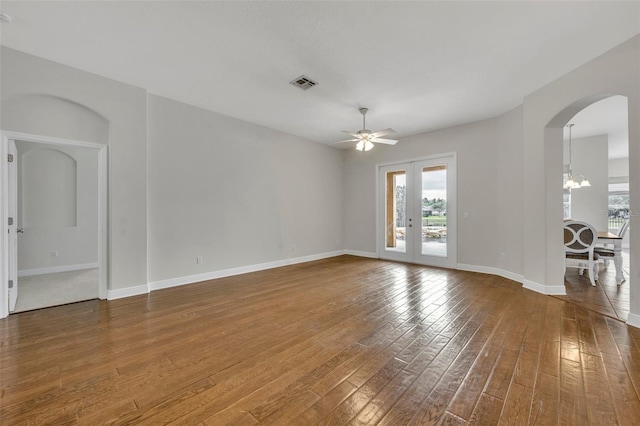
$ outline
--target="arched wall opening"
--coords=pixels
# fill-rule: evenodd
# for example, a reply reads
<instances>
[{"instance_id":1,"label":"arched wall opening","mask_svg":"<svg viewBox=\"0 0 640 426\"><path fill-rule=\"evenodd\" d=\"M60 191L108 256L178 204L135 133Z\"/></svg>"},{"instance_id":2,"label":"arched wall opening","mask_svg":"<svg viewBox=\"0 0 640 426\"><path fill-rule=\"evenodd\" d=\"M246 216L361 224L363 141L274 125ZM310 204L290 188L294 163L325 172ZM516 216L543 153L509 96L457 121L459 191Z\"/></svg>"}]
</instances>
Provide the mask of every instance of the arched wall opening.
<instances>
[{"instance_id":1,"label":"arched wall opening","mask_svg":"<svg viewBox=\"0 0 640 426\"><path fill-rule=\"evenodd\" d=\"M544 130L544 164L545 186L546 216L547 220L546 233L547 238L546 251L547 281L552 282L564 282L565 265L564 260L564 246L562 236L562 230L564 214L563 199L563 188L562 184L564 170L563 153L563 131L565 126L580 112L586 108L600 101L618 95L613 93L589 95L568 105L554 116L548 123ZM629 295L632 300L640 294L638 287L638 281L629 276L623 284L629 286ZM631 180L629 194L633 204L637 204L638 200L633 199L633 194L637 189ZM634 258L631 258L629 267L632 271L635 266ZM606 211L606 206L602 206L602 216ZM630 106L625 113L630 116Z\"/></svg>"}]
</instances>

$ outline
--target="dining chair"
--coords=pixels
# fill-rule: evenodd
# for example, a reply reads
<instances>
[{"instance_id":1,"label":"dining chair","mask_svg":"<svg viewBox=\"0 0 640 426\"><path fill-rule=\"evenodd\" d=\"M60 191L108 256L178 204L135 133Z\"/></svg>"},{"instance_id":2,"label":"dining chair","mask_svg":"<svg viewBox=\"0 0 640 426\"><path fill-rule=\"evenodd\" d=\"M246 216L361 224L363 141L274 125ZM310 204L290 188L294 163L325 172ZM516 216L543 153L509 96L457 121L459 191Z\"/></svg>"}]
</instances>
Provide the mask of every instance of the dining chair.
<instances>
[{"instance_id":1,"label":"dining chair","mask_svg":"<svg viewBox=\"0 0 640 426\"><path fill-rule=\"evenodd\" d=\"M609 260L613 258L615 254L613 248L609 248L609 244L601 244L603 245L598 245L594 248L594 252L599 255L602 259L605 268L608 268ZM627 219L620 228L617 235L621 238L624 238L629 227L629 220Z\"/></svg>"},{"instance_id":2,"label":"dining chair","mask_svg":"<svg viewBox=\"0 0 640 426\"><path fill-rule=\"evenodd\" d=\"M629 225L629 221L630 220L626 219L618 230L617 235L623 239L627 231ZM598 244L596 245L596 249L601 248L601 247L608 248L609 244L606 243L602 244Z\"/></svg>"},{"instance_id":3,"label":"dining chair","mask_svg":"<svg viewBox=\"0 0 640 426\"><path fill-rule=\"evenodd\" d=\"M566 221L564 224L564 241L565 249L566 267L578 268L581 276L585 268L587 269L590 282L593 287L598 276L598 265L597 261L599 257L594 250L597 240L597 233L594 227L586 222L578 221Z\"/></svg>"}]
</instances>

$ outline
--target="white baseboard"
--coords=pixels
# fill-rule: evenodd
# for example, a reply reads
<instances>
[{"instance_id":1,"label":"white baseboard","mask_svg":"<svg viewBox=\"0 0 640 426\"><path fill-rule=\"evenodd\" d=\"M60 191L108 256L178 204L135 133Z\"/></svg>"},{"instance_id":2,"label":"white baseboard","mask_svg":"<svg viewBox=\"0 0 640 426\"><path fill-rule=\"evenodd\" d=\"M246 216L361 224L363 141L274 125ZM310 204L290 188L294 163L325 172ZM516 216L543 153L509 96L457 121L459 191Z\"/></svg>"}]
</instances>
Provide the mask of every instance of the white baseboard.
<instances>
[{"instance_id":1,"label":"white baseboard","mask_svg":"<svg viewBox=\"0 0 640 426\"><path fill-rule=\"evenodd\" d=\"M640 328L640 315L629 313L628 316L627 320L627 324L637 328Z\"/></svg>"},{"instance_id":2,"label":"white baseboard","mask_svg":"<svg viewBox=\"0 0 640 426\"><path fill-rule=\"evenodd\" d=\"M507 279L521 283L523 283L524 278L522 275L498 268L481 266L475 265L463 264L457 263L457 269L460 270L490 274L500 276Z\"/></svg>"},{"instance_id":3,"label":"white baseboard","mask_svg":"<svg viewBox=\"0 0 640 426\"><path fill-rule=\"evenodd\" d=\"M18 277L22 277L40 275L52 273L67 272L81 270L98 268L99 265L96 261L95 263L91 263L71 265L66 265L56 266L44 268L40 268L25 270L18 271Z\"/></svg>"},{"instance_id":4,"label":"white baseboard","mask_svg":"<svg viewBox=\"0 0 640 426\"><path fill-rule=\"evenodd\" d=\"M350 250L345 250L344 254L356 256L369 258L373 258L377 259L378 258L378 254L374 252L369 252Z\"/></svg>"},{"instance_id":5,"label":"white baseboard","mask_svg":"<svg viewBox=\"0 0 640 426\"><path fill-rule=\"evenodd\" d=\"M290 265L339 256L345 254L344 250L331 252L276 261L227 269L199 274L174 278L170 279L155 281L149 283L149 290L151 291L178 286L209 280L232 276Z\"/></svg>"},{"instance_id":6,"label":"white baseboard","mask_svg":"<svg viewBox=\"0 0 640 426\"><path fill-rule=\"evenodd\" d=\"M112 300L124 298L149 293L149 286L145 285L139 285L141 286L126 287L126 288L111 290L107 290L107 300Z\"/></svg>"},{"instance_id":7,"label":"white baseboard","mask_svg":"<svg viewBox=\"0 0 640 426\"><path fill-rule=\"evenodd\" d=\"M546 286L542 284L529 280L524 279L523 282L523 287L536 292L547 295L566 295L566 289L564 285L560 286Z\"/></svg>"}]
</instances>

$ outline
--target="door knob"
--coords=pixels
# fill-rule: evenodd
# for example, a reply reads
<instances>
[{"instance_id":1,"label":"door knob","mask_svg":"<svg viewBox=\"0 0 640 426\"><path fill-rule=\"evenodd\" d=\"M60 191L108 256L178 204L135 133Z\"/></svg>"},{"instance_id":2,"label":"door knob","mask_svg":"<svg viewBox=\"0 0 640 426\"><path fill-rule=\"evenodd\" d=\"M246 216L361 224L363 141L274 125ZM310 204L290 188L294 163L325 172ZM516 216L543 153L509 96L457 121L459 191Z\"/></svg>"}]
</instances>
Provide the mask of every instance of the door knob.
<instances>
[{"instance_id":1,"label":"door knob","mask_svg":"<svg viewBox=\"0 0 640 426\"><path fill-rule=\"evenodd\" d=\"M24 228L17 228L16 232L19 233L24 233Z\"/></svg>"}]
</instances>

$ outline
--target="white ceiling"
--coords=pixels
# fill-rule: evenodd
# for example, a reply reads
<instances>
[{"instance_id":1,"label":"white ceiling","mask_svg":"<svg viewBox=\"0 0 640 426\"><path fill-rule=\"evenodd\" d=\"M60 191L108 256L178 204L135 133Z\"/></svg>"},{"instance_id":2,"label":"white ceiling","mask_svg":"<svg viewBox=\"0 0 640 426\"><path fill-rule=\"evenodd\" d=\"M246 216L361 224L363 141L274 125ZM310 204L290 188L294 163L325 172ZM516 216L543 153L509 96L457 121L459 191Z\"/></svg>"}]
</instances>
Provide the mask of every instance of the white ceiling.
<instances>
[{"instance_id":1,"label":"white ceiling","mask_svg":"<svg viewBox=\"0 0 640 426\"><path fill-rule=\"evenodd\" d=\"M3 1L0 7L16 21L0 26L0 41L3 45L147 89L153 93L323 143L345 139L341 130L357 130L362 127L358 107L368 107L367 125L372 131L392 126L400 137L496 116L522 103L523 97L640 32L640 2L530 2L526 1L484 2L339 2L317 1L277 2L255 1L210 1L51 2ZM289 82L303 73L320 83L306 92L292 86Z\"/></svg>"}]
</instances>

